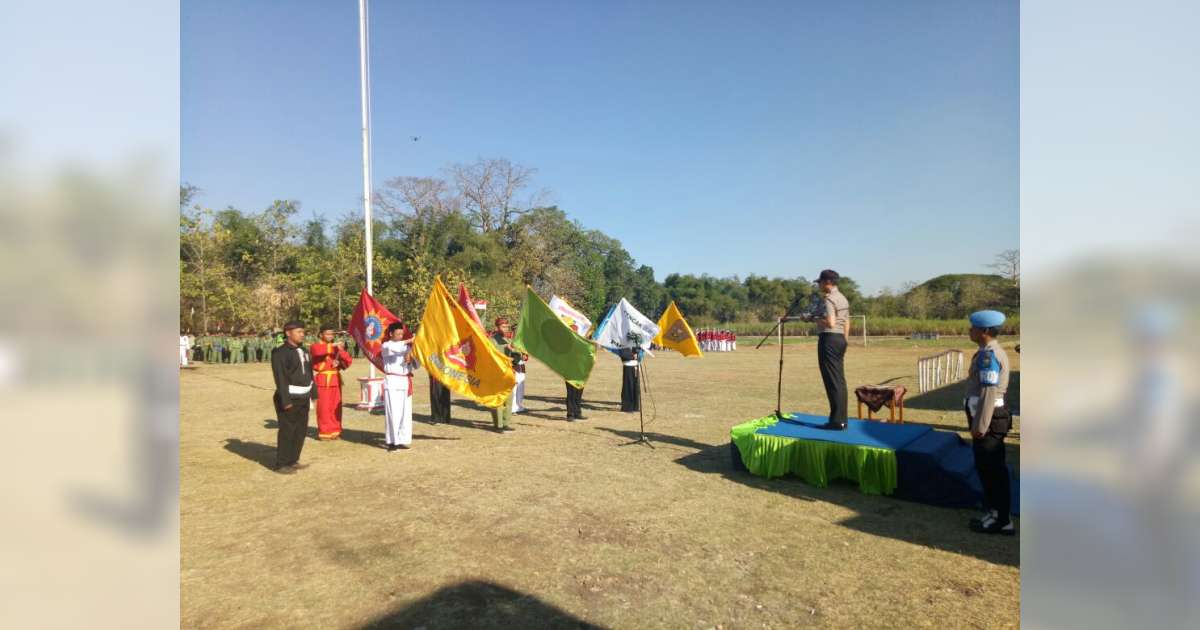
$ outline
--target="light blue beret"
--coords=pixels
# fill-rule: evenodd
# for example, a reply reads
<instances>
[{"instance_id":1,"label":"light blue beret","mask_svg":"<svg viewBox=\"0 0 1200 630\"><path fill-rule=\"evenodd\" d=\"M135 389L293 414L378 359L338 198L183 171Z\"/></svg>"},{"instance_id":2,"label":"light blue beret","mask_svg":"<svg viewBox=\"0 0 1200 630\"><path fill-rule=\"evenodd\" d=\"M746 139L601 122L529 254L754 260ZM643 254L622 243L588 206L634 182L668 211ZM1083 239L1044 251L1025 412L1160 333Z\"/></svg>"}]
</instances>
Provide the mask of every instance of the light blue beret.
<instances>
[{"instance_id":1,"label":"light blue beret","mask_svg":"<svg viewBox=\"0 0 1200 630\"><path fill-rule=\"evenodd\" d=\"M1005 315L999 311L991 310L983 310L972 313L969 317L969 321L972 326L978 328L984 328L997 327L1003 324L1005 320Z\"/></svg>"}]
</instances>

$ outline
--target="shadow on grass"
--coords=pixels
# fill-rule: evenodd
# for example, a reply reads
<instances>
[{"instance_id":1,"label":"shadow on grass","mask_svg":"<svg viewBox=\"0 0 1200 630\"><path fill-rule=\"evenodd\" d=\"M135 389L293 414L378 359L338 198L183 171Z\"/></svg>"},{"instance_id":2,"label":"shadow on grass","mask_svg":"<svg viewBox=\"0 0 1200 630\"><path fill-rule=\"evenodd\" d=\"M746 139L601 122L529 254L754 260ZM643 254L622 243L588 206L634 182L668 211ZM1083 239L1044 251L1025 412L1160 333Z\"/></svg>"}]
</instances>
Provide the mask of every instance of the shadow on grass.
<instances>
[{"instance_id":1,"label":"shadow on grass","mask_svg":"<svg viewBox=\"0 0 1200 630\"><path fill-rule=\"evenodd\" d=\"M269 469L273 469L276 458L276 446L230 438L225 440L224 448L228 451Z\"/></svg>"},{"instance_id":2,"label":"shadow on grass","mask_svg":"<svg viewBox=\"0 0 1200 630\"><path fill-rule=\"evenodd\" d=\"M968 519L976 514L974 510L947 508L916 503L890 497L862 494L854 483L838 480L823 488L812 486L794 477L767 479L734 468L731 444L703 445L686 439L657 436L658 441L697 448L697 452L675 459L676 463L696 472L721 475L725 479L757 489L776 493L806 502L820 501L841 506L857 513L837 524L849 529L877 536L901 540L918 545L970 556L995 564L1019 566L1020 550L1018 538L977 535L967 528ZM636 438L637 432L612 431L627 437ZM653 441L657 437L647 434Z\"/></svg>"},{"instance_id":3,"label":"shadow on grass","mask_svg":"<svg viewBox=\"0 0 1200 630\"><path fill-rule=\"evenodd\" d=\"M386 445L384 432L368 431L343 427L340 439L347 442L382 448ZM413 440L449 440L454 441L461 438L433 436L414 434ZM310 425L305 433L308 440L318 440L318 428ZM267 419L264 423L264 428L273 430L278 429L277 420ZM414 414L414 422L421 416ZM423 416L426 420L429 416Z\"/></svg>"},{"instance_id":4,"label":"shadow on grass","mask_svg":"<svg viewBox=\"0 0 1200 630\"><path fill-rule=\"evenodd\" d=\"M582 408L602 411L609 410L620 407L620 402L606 401L592 401L585 398L582 402ZM565 397L554 397L544 396L526 395L525 399L549 403L560 404L566 406Z\"/></svg>"},{"instance_id":5,"label":"shadow on grass","mask_svg":"<svg viewBox=\"0 0 1200 630\"><path fill-rule=\"evenodd\" d=\"M552 628L597 629L603 627L588 622L532 595L521 593L495 583L482 581L468 581L442 588L423 598L365 624L363 628L424 628L431 630L446 628Z\"/></svg>"}]
</instances>

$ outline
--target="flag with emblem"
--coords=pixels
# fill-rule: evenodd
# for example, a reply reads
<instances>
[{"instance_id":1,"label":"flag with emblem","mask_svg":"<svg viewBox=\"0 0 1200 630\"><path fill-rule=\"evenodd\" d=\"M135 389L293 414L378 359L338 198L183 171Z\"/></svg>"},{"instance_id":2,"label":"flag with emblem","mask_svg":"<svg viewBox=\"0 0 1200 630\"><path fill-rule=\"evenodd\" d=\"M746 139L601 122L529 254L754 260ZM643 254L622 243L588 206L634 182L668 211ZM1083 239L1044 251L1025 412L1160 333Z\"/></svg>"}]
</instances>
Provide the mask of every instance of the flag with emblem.
<instances>
[{"instance_id":1,"label":"flag with emblem","mask_svg":"<svg viewBox=\"0 0 1200 630\"><path fill-rule=\"evenodd\" d=\"M391 323L399 321L398 317L377 301L363 288L358 303L353 312L349 326L349 332L361 349L366 358L378 368L383 369L382 361L380 355L384 332Z\"/></svg>"},{"instance_id":2,"label":"flag with emblem","mask_svg":"<svg viewBox=\"0 0 1200 630\"><path fill-rule=\"evenodd\" d=\"M703 357L697 338L675 303L671 301L667 308L663 313L658 322L660 333L653 339L656 345L678 351L685 357Z\"/></svg>"},{"instance_id":3,"label":"flag with emblem","mask_svg":"<svg viewBox=\"0 0 1200 630\"><path fill-rule=\"evenodd\" d=\"M548 305L572 331L581 336L586 337L591 328L592 324L588 318L572 306L565 300L556 295L552 295Z\"/></svg>"},{"instance_id":4,"label":"flag with emblem","mask_svg":"<svg viewBox=\"0 0 1200 630\"><path fill-rule=\"evenodd\" d=\"M513 348L536 358L574 387L581 389L585 386L595 361L595 345L572 330L548 305L527 286L527 294L523 304L518 325L512 341Z\"/></svg>"},{"instance_id":5,"label":"flag with emblem","mask_svg":"<svg viewBox=\"0 0 1200 630\"><path fill-rule=\"evenodd\" d=\"M612 308L597 327L593 338L598 342L600 346L613 351L623 348L638 347L647 351L652 340L660 334L659 326L634 308L624 297Z\"/></svg>"},{"instance_id":6,"label":"flag with emblem","mask_svg":"<svg viewBox=\"0 0 1200 630\"><path fill-rule=\"evenodd\" d=\"M426 305L414 343L414 350L419 361L432 376L452 391L494 409L504 403L516 383L510 360L493 345L484 330L452 296L439 277L435 281Z\"/></svg>"}]
</instances>

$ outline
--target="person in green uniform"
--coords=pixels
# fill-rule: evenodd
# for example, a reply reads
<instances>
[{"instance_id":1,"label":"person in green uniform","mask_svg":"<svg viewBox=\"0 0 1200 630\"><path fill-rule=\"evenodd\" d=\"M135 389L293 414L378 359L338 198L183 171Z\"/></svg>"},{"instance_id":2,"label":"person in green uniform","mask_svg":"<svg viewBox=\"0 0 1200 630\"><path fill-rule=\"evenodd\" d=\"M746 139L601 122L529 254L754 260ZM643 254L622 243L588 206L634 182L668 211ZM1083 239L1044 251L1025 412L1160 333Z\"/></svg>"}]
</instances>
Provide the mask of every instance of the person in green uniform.
<instances>
[{"instance_id":1,"label":"person in green uniform","mask_svg":"<svg viewBox=\"0 0 1200 630\"><path fill-rule=\"evenodd\" d=\"M510 324L506 318L500 317L495 320L496 329L492 334L491 339L494 345L510 359L514 365L522 358L522 354L511 347L510 338L512 334ZM511 391L500 406L491 411L494 427L497 432L510 432L514 430L510 425L511 411Z\"/></svg>"},{"instance_id":2,"label":"person in green uniform","mask_svg":"<svg viewBox=\"0 0 1200 630\"><path fill-rule=\"evenodd\" d=\"M206 333L201 339L200 343L202 351L202 358L205 363L211 363L213 355L213 341L212 336Z\"/></svg>"},{"instance_id":3,"label":"person in green uniform","mask_svg":"<svg viewBox=\"0 0 1200 630\"><path fill-rule=\"evenodd\" d=\"M239 335L235 335L230 338L230 364L238 364L243 363L245 346L243 337Z\"/></svg>"}]
</instances>

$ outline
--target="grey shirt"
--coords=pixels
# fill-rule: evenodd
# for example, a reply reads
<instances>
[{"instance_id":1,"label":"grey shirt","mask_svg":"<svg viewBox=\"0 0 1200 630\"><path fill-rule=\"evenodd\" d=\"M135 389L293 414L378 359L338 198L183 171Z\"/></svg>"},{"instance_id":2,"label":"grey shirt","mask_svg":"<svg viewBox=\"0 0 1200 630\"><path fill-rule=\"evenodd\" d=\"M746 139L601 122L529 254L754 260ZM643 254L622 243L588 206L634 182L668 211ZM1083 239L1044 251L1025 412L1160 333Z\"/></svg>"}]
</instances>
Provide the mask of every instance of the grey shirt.
<instances>
[{"instance_id":1,"label":"grey shirt","mask_svg":"<svg viewBox=\"0 0 1200 630\"><path fill-rule=\"evenodd\" d=\"M846 324L850 315L850 311L847 298L834 286L829 294L824 297L814 314L817 325L818 333L828 333L845 334ZM826 328L825 319L831 312L834 316L835 323L833 328Z\"/></svg>"},{"instance_id":2,"label":"grey shirt","mask_svg":"<svg viewBox=\"0 0 1200 630\"><path fill-rule=\"evenodd\" d=\"M974 433L987 433L998 401L1002 404L1009 383L1010 373L1009 360L1006 353L994 338L973 355L969 367L966 390L969 406L972 398L978 400L971 428ZM992 351L1000 366L997 385L982 385L979 373L979 366L980 355L989 350Z\"/></svg>"}]
</instances>

